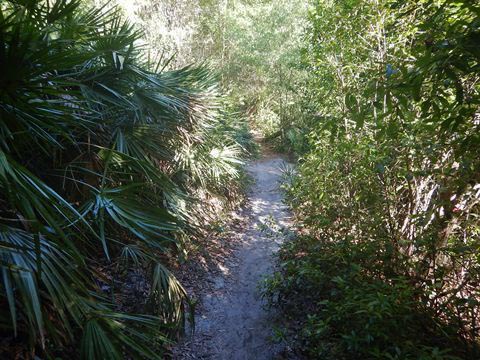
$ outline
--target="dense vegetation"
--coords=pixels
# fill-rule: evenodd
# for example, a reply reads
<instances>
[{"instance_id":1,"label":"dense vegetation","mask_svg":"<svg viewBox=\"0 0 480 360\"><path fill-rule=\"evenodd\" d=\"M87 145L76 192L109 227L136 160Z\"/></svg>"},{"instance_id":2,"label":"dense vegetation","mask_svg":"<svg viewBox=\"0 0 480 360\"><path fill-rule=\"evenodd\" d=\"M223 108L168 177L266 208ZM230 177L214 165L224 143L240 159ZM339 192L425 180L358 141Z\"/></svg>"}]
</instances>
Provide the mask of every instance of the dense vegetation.
<instances>
[{"instance_id":1,"label":"dense vegetation","mask_svg":"<svg viewBox=\"0 0 480 360\"><path fill-rule=\"evenodd\" d=\"M87 2L59 0L55 1L9 1L0 3L0 198L1 332L3 340L0 352L1 358L54 358L70 356L88 359L143 358L161 358L165 343L177 332L183 321L184 307L188 302L185 292L165 266L167 261L185 253L190 240L201 233L221 207L206 206L213 196L225 205L238 199L241 186L241 161L251 143L244 121L236 115L217 89L215 77L207 67L187 67L167 71L168 59L151 62L140 31L123 19L120 10L114 7L90 7ZM131 292L140 285L140 295Z\"/></svg>"},{"instance_id":2,"label":"dense vegetation","mask_svg":"<svg viewBox=\"0 0 480 360\"><path fill-rule=\"evenodd\" d=\"M137 0L5 0L0 3L0 263L1 336L0 357L35 358L162 358L167 344L181 329L190 300L167 266L189 255L190 243L201 236L222 210L238 201L245 181L240 162L255 150L245 119L272 144L298 158L298 167L288 175L286 190L299 230L297 238L284 244L278 256L279 270L265 283L265 296L286 315L285 328L277 334L303 356L314 359L479 359L480 263L478 252L480 245L480 5L470 0Z\"/></svg>"},{"instance_id":3,"label":"dense vegetation","mask_svg":"<svg viewBox=\"0 0 480 360\"><path fill-rule=\"evenodd\" d=\"M280 256L281 269L267 284L267 294L296 321L300 321L297 344L311 358L357 358L423 359L478 358L480 294L477 289L480 279L479 245L480 161L479 157L480 131L480 6L470 1L360 1L316 1L309 15L303 62L309 74L303 93L297 101L301 103L302 115L292 121L305 135L309 146L300 156L300 165L288 189L289 199L304 230L298 240L285 245Z\"/></svg>"}]
</instances>

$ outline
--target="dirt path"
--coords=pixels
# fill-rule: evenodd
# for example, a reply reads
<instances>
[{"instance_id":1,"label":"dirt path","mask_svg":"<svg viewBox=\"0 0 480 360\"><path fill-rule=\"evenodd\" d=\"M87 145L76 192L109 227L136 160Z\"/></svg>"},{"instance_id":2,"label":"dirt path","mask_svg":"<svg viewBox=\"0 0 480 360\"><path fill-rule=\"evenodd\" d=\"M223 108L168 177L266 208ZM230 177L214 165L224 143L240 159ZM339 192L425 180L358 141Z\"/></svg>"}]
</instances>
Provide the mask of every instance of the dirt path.
<instances>
[{"instance_id":1,"label":"dirt path","mask_svg":"<svg viewBox=\"0 0 480 360\"><path fill-rule=\"evenodd\" d=\"M264 303L259 294L258 283L273 270L274 254L285 237L285 231L288 227L290 214L282 201L282 193L279 187L281 168L286 162L278 155L270 155L253 163L247 168L254 180L249 196L250 205L245 211L248 219L241 235L242 240L231 258L221 268L219 274L213 278L213 290L202 295L202 307L196 318L196 330L194 336L185 340L186 350L177 352L176 359L221 359L244 360L257 359L275 359L281 350L281 346L273 344L271 340L274 314L268 312L264 307Z\"/></svg>"}]
</instances>

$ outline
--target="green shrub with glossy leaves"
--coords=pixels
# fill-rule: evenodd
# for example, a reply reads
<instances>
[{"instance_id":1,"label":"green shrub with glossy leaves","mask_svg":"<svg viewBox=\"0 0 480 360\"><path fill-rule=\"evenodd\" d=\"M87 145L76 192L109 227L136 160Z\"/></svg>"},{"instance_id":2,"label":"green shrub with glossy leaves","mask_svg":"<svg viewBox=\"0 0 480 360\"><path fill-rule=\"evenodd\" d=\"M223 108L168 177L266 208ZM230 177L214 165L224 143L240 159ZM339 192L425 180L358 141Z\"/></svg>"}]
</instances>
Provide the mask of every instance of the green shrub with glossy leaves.
<instances>
[{"instance_id":1,"label":"green shrub with glossy leaves","mask_svg":"<svg viewBox=\"0 0 480 360\"><path fill-rule=\"evenodd\" d=\"M285 313L287 329L284 336L300 354L310 359L451 359L476 358L478 350L474 344L462 341L457 332L456 324L451 324L436 316L432 309L418 301L421 291L405 276L392 276L385 281L383 263L391 261L378 243L359 247L351 239L340 244L324 239L302 236L284 245L279 255L280 270L264 283L264 293L271 305L278 307Z\"/></svg>"},{"instance_id":2,"label":"green shrub with glossy leaves","mask_svg":"<svg viewBox=\"0 0 480 360\"><path fill-rule=\"evenodd\" d=\"M480 294L478 290L480 264L478 256L480 169L479 157L480 95L480 7L476 2L437 0L415 1L375 1L346 0L342 1L316 1L311 9L304 56L305 65L310 69L310 79L302 102L306 104L304 118L309 128L307 152L302 155L296 176L288 191L288 198L309 237L285 246L284 269L274 278L272 289L279 288L290 305L310 299L301 316L303 346L309 355L321 357L323 346L332 346L347 358L448 358L454 355L467 359L478 357Z\"/></svg>"}]
</instances>

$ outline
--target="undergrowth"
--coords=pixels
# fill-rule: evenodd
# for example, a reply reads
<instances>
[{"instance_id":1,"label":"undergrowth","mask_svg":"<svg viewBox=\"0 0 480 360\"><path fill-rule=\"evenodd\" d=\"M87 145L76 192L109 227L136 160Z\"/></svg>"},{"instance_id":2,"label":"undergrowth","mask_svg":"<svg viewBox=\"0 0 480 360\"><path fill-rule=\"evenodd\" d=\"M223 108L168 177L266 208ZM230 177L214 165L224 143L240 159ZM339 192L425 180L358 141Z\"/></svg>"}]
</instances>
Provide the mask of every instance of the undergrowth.
<instances>
[{"instance_id":1,"label":"undergrowth","mask_svg":"<svg viewBox=\"0 0 480 360\"><path fill-rule=\"evenodd\" d=\"M337 243L308 236L301 236L285 244L279 254L279 270L265 282L264 293L271 306L279 307L286 315L286 322L280 338L284 339L299 353L310 359L423 359L427 360L468 359L478 358L480 352L476 345L459 337L456 324L449 325L440 318L421 300L425 295L422 290L414 286L408 277L387 275L380 270L385 259L380 248L374 246L359 247L348 241Z\"/></svg>"}]
</instances>

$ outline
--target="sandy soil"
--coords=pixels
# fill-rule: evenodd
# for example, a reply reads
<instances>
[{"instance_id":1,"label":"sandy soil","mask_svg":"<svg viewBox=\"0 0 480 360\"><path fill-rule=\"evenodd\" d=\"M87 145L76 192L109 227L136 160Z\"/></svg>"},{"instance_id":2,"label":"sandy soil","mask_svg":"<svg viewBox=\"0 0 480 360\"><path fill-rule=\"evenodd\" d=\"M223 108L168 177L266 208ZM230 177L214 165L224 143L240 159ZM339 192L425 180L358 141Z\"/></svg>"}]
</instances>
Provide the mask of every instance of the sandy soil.
<instances>
[{"instance_id":1,"label":"sandy soil","mask_svg":"<svg viewBox=\"0 0 480 360\"><path fill-rule=\"evenodd\" d=\"M244 210L247 220L237 232L240 241L236 245L232 255L224 262L218 265L219 271L211 274L210 284L201 295L201 306L197 312L195 333L185 338L174 352L174 359L228 359L237 360L257 359L261 360L283 358L284 348L271 340L275 321L275 314L265 308L265 304L259 293L259 284L265 276L272 273L274 264L274 254L288 233L290 213L282 201L283 197L279 184L282 166L286 164L284 159L276 155L272 154L249 165L248 170L254 180L249 195L249 207Z\"/></svg>"}]
</instances>

